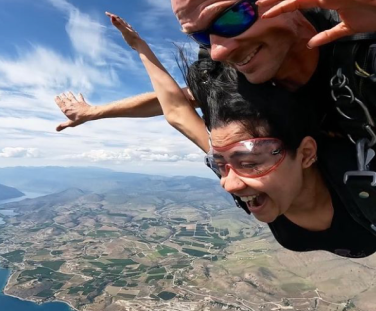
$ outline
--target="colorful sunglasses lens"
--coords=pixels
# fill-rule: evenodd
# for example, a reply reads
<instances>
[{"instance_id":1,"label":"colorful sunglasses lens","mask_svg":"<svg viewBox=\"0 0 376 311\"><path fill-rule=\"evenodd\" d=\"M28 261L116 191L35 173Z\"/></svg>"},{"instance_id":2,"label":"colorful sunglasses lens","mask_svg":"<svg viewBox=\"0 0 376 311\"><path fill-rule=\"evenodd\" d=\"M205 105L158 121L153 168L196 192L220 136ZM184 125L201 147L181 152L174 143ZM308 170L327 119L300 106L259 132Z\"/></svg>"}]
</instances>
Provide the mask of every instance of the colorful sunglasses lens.
<instances>
[{"instance_id":1,"label":"colorful sunglasses lens","mask_svg":"<svg viewBox=\"0 0 376 311\"><path fill-rule=\"evenodd\" d=\"M254 8L247 2L241 2L228 11L223 15L215 21L211 28L212 32L221 36L226 37L233 37L238 35L242 33L248 29L252 25L253 25L257 18L257 15Z\"/></svg>"},{"instance_id":2,"label":"colorful sunglasses lens","mask_svg":"<svg viewBox=\"0 0 376 311\"><path fill-rule=\"evenodd\" d=\"M201 45L202 45L207 48L210 47L210 36L209 32L205 31L201 32L199 32L192 34L191 35L191 36L195 41Z\"/></svg>"},{"instance_id":3,"label":"colorful sunglasses lens","mask_svg":"<svg viewBox=\"0 0 376 311\"><path fill-rule=\"evenodd\" d=\"M210 34L218 35L224 37L233 37L239 35L245 31L254 24L257 19L256 7L254 7L247 1L243 1L238 3L226 11L215 20L209 29L200 32L192 33L191 36L194 40L205 47L210 47Z\"/></svg>"}]
</instances>

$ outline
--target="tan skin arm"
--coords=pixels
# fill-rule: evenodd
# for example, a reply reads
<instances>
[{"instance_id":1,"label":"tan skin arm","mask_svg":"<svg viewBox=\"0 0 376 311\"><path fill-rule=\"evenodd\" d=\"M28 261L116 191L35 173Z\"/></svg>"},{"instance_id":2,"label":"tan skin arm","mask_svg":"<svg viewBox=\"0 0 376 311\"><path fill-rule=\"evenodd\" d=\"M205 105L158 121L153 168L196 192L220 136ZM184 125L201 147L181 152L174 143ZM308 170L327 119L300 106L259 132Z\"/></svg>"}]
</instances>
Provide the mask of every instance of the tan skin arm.
<instances>
[{"instance_id":1,"label":"tan skin arm","mask_svg":"<svg viewBox=\"0 0 376 311\"><path fill-rule=\"evenodd\" d=\"M163 114L159 101L155 92L147 93L124 99L100 106L92 106L86 102L82 94L79 94L77 98L70 92L55 97L55 102L68 119L68 120L58 125L56 129L57 131L61 131L69 127L74 127L86 122L106 118L129 117L139 117L143 118L148 117L158 116ZM182 89L187 99L190 98L186 87ZM196 108L196 102L192 100L188 101Z\"/></svg>"},{"instance_id":2,"label":"tan skin arm","mask_svg":"<svg viewBox=\"0 0 376 311\"><path fill-rule=\"evenodd\" d=\"M205 152L209 152L209 137L203 121L192 106L184 93L175 81L166 70L157 58L148 45L138 34L132 27L119 17L111 13L106 13L110 18L113 24L122 34L124 39L133 50L137 51L148 73L154 89L157 95L163 113L168 123L178 130L198 146Z\"/></svg>"}]
</instances>

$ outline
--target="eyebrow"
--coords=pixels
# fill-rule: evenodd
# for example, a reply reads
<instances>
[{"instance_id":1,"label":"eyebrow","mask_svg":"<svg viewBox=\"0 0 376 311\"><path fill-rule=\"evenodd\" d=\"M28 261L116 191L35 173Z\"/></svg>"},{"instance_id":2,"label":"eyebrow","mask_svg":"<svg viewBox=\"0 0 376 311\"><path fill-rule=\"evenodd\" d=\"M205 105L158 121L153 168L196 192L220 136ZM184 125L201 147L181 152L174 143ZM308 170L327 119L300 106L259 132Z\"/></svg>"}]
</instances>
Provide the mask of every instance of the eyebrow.
<instances>
[{"instance_id":1,"label":"eyebrow","mask_svg":"<svg viewBox=\"0 0 376 311\"><path fill-rule=\"evenodd\" d=\"M255 153L248 151L234 151L236 152L232 153L230 157L231 159L239 157L250 156L248 155L255 156L259 156L262 154L258 152L255 152Z\"/></svg>"}]
</instances>

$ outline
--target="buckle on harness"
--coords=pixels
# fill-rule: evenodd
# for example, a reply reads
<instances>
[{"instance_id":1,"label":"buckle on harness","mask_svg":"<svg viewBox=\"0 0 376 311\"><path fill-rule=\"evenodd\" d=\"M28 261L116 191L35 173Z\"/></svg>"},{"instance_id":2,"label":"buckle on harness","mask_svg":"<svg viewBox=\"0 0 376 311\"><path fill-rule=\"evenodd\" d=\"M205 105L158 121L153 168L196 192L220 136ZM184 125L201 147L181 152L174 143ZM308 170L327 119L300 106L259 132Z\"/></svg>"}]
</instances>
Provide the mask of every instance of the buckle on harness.
<instances>
[{"instance_id":1,"label":"buckle on harness","mask_svg":"<svg viewBox=\"0 0 376 311\"><path fill-rule=\"evenodd\" d=\"M344 174L344 182L347 186L347 189L350 193L364 216L371 222L370 226L373 231L376 231L376 214L375 210L376 194L376 172L369 170L369 164L375 156L375 152L371 147L371 141L364 138L356 141L357 161L358 171L349 171Z\"/></svg>"},{"instance_id":2,"label":"buckle on harness","mask_svg":"<svg viewBox=\"0 0 376 311\"><path fill-rule=\"evenodd\" d=\"M369 171L369 165L371 161L375 156L375 151L369 147L373 146L371 145L372 141L364 138L356 142L357 157L357 161L358 171L349 171L345 173L344 178L345 185L350 177L372 177L372 181L370 184L372 187L376 186L376 172L372 171ZM358 196L362 197L360 192ZM367 144L367 149L366 147Z\"/></svg>"}]
</instances>

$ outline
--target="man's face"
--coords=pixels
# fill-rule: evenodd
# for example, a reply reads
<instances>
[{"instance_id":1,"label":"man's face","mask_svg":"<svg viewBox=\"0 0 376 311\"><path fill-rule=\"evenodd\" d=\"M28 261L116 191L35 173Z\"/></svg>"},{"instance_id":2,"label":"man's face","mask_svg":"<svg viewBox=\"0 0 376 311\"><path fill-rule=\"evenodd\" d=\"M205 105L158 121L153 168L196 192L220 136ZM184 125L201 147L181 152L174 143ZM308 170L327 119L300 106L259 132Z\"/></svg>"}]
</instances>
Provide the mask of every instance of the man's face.
<instances>
[{"instance_id":1,"label":"man's face","mask_svg":"<svg viewBox=\"0 0 376 311\"><path fill-rule=\"evenodd\" d=\"M210 53L212 59L216 61L226 62L232 65L235 69L244 74L251 83L262 83L279 76L283 76L285 70L290 68L284 68L289 51L297 41L298 37L297 25L296 20L300 13L290 13L269 19L261 19L260 17L267 9L259 9L259 18L247 31L235 37L229 38L222 37L215 35L210 35L211 43ZM172 5L174 12L180 23L184 32L190 33L206 29L220 12L237 2L237 0L172 0Z\"/></svg>"}]
</instances>

